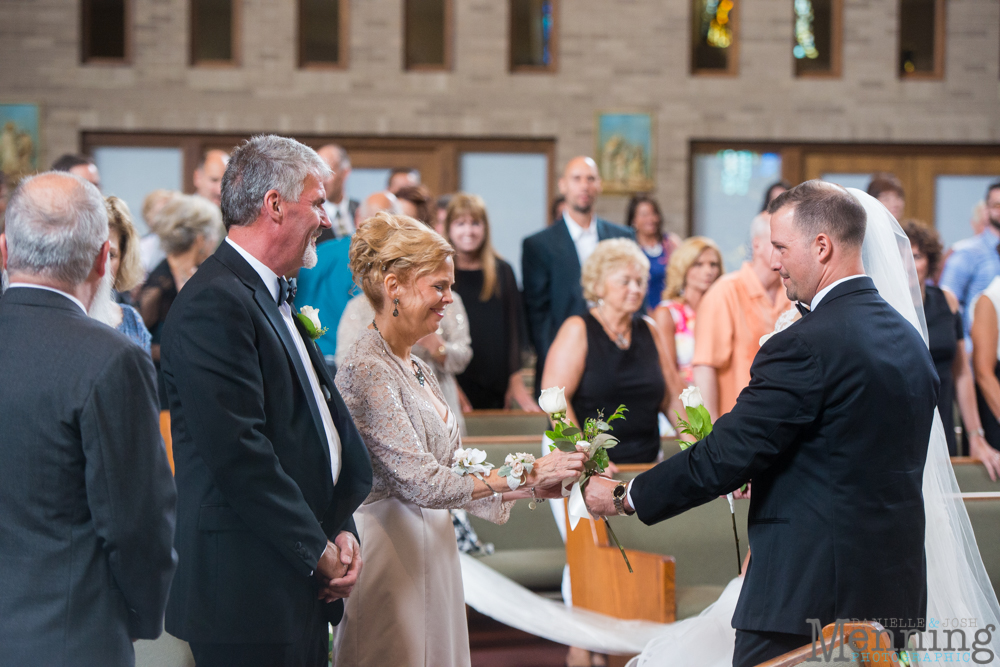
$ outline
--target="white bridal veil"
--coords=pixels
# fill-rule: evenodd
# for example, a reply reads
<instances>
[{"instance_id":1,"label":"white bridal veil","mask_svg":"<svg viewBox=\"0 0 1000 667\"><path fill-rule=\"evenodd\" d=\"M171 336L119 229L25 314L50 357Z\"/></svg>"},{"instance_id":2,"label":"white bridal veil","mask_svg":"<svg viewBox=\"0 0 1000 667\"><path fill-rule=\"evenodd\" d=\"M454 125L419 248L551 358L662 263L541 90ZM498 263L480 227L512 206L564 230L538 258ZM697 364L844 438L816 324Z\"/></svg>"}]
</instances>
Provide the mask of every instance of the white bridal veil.
<instances>
[{"instance_id":1,"label":"white bridal veil","mask_svg":"<svg viewBox=\"0 0 1000 667\"><path fill-rule=\"evenodd\" d=\"M570 609L535 595L472 559L462 556L466 601L470 606L509 625L558 642L606 653L629 654L644 646L642 654L629 663L631 667L694 665L701 667L729 667L732 661L735 633L730 624L743 579L734 579L716 602L698 616L667 625L636 621L623 621L580 610ZM965 627L969 645L985 646L974 633L992 623L988 647L996 656L989 664L1000 662L1000 606L985 569L951 464L941 418L935 413L924 472L923 491L926 519L925 548L927 563L929 628L974 619L975 630ZM880 202L858 189L847 189L864 206L868 218L863 250L864 270L873 280L881 296L920 331L925 342L929 339L909 240L895 219ZM926 636L923 646L948 646L940 630L936 641ZM954 656L957 662L969 662L967 654Z\"/></svg>"}]
</instances>

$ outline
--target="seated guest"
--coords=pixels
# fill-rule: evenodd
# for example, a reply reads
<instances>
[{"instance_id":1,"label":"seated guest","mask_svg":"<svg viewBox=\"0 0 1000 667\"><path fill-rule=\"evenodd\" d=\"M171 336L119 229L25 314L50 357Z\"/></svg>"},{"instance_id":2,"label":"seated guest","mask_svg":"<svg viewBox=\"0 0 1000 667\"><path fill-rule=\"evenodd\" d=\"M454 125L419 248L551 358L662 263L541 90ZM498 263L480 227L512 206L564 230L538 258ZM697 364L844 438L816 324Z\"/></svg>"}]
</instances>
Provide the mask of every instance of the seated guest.
<instances>
[{"instance_id":1,"label":"seated guest","mask_svg":"<svg viewBox=\"0 0 1000 667\"><path fill-rule=\"evenodd\" d=\"M918 279L920 285L931 353L941 382L938 401L938 406L951 456L959 456L955 433L954 406L957 400L971 450L977 451L986 446L977 405L973 376L964 345L960 344L964 339L963 326L957 296L928 283L929 278L935 275L940 265L943 247L936 229L914 220L908 220L901 225L910 242Z\"/></svg>"},{"instance_id":2,"label":"seated guest","mask_svg":"<svg viewBox=\"0 0 1000 667\"><path fill-rule=\"evenodd\" d=\"M225 151L218 149L213 149L206 152L193 173L192 178L196 194L208 200L217 206L221 206L221 192L222 180L231 155Z\"/></svg>"},{"instance_id":3,"label":"seated guest","mask_svg":"<svg viewBox=\"0 0 1000 667\"><path fill-rule=\"evenodd\" d=\"M667 266L672 252L679 244L679 237L665 235L662 229L662 213L656 200L647 195L634 195L629 204L627 214L627 226L635 230L637 242L650 261L650 270L646 309L650 314L657 306L665 287Z\"/></svg>"},{"instance_id":4,"label":"seated guest","mask_svg":"<svg viewBox=\"0 0 1000 667\"><path fill-rule=\"evenodd\" d=\"M331 223L331 228L322 230L318 243L351 236L355 229L355 216L360 203L346 196L345 183L351 172L352 166L348 153L342 146L335 144L328 144L317 149L317 153L330 169L330 174L324 182L326 198L324 208Z\"/></svg>"},{"instance_id":5,"label":"seated guest","mask_svg":"<svg viewBox=\"0 0 1000 667\"><path fill-rule=\"evenodd\" d=\"M220 209L202 197L179 194L170 199L159 214L159 234L166 257L148 276L139 296L139 309L145 325L151 335L151 354L157 370L161 401L161 406L166 410L166 401L160 364L160 343L163 325L176 296L202 263L213 253L222 237L222 221Z\"/></svg>"},{"instance_id":6,"label":"seated guest","mask_svg":"<svg viewBox=\"0 0 1000 667\"><path fill-rule=\"evenodd\" d=\"M757 214L751 224L751 260L743 264L741 268L720 278L706 292L697 311L699 325L695 332L695 350L692 362L694 379L703 397L706 408L715 420L732 409L740 392L749 384L751 363L760 347L760 337L772 333L778 317L791 306L778 273L771 268L770 217L767 213Z\"/></svg>"},{"instance_id":7,"label":"seated guest","mask_svg":"<svg viewBox=\"0 0 1000 667\"><path fill-rule=\"evenodd\" d=\"M973 349L972 353L978 408L987 445L974 448L970 445L970 456L982 461L994 482L1000 475L1000 442L1000 330L997 325L1000 320L1000 277L996 277L975 302L971 334Z\"/></svg>"},{"instance_id":8,"label":"seated guest","mask_svg":"<svg viewBox=\"0 0 1000 667\"><path fill-rule=\"evenodd\" d=\"M867 189L867 193L881 202L898 221L903 219L905 208L905 192L901 182L894 174L884 172L880 172L873 175L872 179Z\"/></svg>"},{"instance_id":9,"label":"seated guest","mask_svg":"<svg viewBox=\"0 0 1000 667\"><path fill-rule=\"evenodd\" d=\"M139 253L139 238L126 203L115 196L105 198L109 224L109 246L108 267L98 292L89 310L90 316L114 328L128 337L150 354L151 337L140 315L132 306L115 302L112 291L126 293L142 283L143 275Z\"/></svg>"},{"instance_id":10,"label":"seated guest","mask_svg":"<svg viewBox=\"0 0 1000 667\"><path fill-rule=\"evenodd\" d=\"M692 363L694 354L696 312L706 291L720 277L724 270L721 254L716 244L706 237L692 237L685 240L673 253L667 270L666 287L662 294L662 299L652 316L663 335L663 339L669 362L675 367L685 387L694 384L693 367Z\"/></svg>"},{"instance_id":11,"label":"seated guest","mask_svg":"<svg viewBox=\"0 0 1000 667\"><path fill-rule=\"evenodd\" d=\"M521 409L534 412L540 410L525 386L521 372L521 352L527 345L527 334L520 295L512 267L497 254L492 245L485 203L479 196L460 193L452 197L445 219L445 236L456 250L454 292L461 298L468 316L473 358L463 373L456 378L473 409L509 409L514 401Z\"/></svg>"},{"instance_id":12,"label":"seated guest","mask_svg":"<svg viewBox=\"0 0 1000 667\"><path fill-rule=\"evenodd\" d=\"M75 175L51 172L25 179L13 195L6 213L6 232L0 236L0 257L10 273L11 286L0 303L0 496L0 665L134 665L133 641L161 635L168 592L178 559L173 549L176 494L159 428L154 371L149 356L119 333L85 315L106 272L109 228L105 203L96 187Z\"/></svg>"},{"instance_id":13,"label":"seated guest","mask_svg":"<svg viewBox=\"0 0 1000 667\"><path fill-rule=\"evenodd\" d=\"M546 360L541 387L565 387L568 419L581 426L587 418L611 415L621 403L629 407L626 419L615 423L612 433L621 442L607 452L614 463L648 463L658 460L661 454L658 413L663 412L673 416L665 378L670 366L655 323L643 313L649 261L636 244L627 238L601 241L584 264L581 278L585 299L594 304L581 316L570 316L560 327Z\"/></svg>"}]
</instances>

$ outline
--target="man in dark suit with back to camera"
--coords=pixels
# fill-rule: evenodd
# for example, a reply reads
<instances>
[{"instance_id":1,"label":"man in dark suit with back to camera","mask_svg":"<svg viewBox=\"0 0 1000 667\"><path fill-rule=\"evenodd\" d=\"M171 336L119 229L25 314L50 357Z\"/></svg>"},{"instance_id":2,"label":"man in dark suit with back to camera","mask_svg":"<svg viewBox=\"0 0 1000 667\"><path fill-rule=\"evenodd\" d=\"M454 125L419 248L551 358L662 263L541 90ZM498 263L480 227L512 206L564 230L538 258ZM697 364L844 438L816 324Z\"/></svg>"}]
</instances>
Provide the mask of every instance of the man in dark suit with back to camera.
<instances>
[{"instance_id":1,"label":"man in dark suit with back to camera","mask_svg":"<svg viewBox=\"0 0 1000 667\"><path fill-rule=\"evenodd\" d=\"M823 626L841 619L874 619L893 630L898 649L904 630L922 629L927 605L923 474L940 384L929 351L917 329L879 295L871 278L865 275L861 257L867 217L862 203L841 187L811 180L777 197L771 204L772 266L781 276L789 299L809 308L801 320L766 340L754 359L749 386L742 391L733 410L718 419L710 436L635 478L630 485L593 477L585 495L590 510L598 514L635 513L646 524L654 524L733 491L753 479L748 525L751 559L732 622L737 631L733 666L750 667L812 642L813 618Z\"/></svg>"},{"instance_id":2,"label":"man in dark suit with back to camera","mask_svg":"<svg viewBox=\"0 0 1000 667\"><path fill-rule=\"evenodd\" d=\"M167 630L190 643L198 667L316 667L327 664L328 623L338 623L362 564L352 514L371 491L372 471L369 456L318 350L292 305L294 294L284 276L316 262L315 239L331 225L324 210L324 181L330 169L313 150L293 140L273 136L256 136L234 151L222 183L222 212L229 236L182 289L165 322L161 356L170 408L178 495L177 547L180 563L167 610Z\"/></svg>"},{"instance_id":3,"label":"man in dark suit with back to camera","mask_svg":"<svg viewBox=\"0 0 1000 667\"><path fill-rule=\"evenodd\" d=\"M159 428L154 369L149 356L125 336L86 315L107 269L109 227L105 204L97 188L75 174L48 172L23 180L10 201L0 251L11 284L0 302L0 666L88 667L129 666L135 663L133 640L158 638L163 628L163 614L177 559L173 547L176 494Z\"/></svg>"},{"instance_id":4,"label":"man in dark suit with back to camera","mask_svg":"<svg viewBox=\"0 0 1000 667\"><path fill-rule=\"evenodd\" d=\"M599 218L593 212L594 204L601 191L601 181L597 166L592 158L580 156L573 159L567 164L559 183L559 189L566 201L564 215L550 226L523 239L522 268L523 294L530 336L537 355L535 391L536 398L542 389L540 383L547 353L562 323L571 315L583 315L587 309L581 285L581 267L600 241L621 237L635 239L634 231Z\"/></svg>"}]
</instances>

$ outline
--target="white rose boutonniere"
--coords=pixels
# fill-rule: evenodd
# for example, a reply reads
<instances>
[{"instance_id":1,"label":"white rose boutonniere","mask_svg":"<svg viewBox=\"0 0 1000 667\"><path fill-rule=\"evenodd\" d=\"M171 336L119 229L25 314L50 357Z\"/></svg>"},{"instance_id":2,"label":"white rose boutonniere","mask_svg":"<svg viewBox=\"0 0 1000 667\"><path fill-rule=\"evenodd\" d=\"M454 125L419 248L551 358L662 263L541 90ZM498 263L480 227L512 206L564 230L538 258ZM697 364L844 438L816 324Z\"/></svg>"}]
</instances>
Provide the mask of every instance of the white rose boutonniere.
<instances>
[{"instance_id":1,"label":"white rose boutonniere","mask_svg":"<svg viewBox=\"0 0 1000 667\"><path fill-rule=\"evenodd\" d=\"M301 322L312 340L316 340L327 333L328 327L323 327L319 318L319 309L307 305L301 307L296 315L297 319Z\"/></svg>"},{"instance_id":2,"label":"white rose boutonniere","mask_svg":"<svg viewBox=\"0 0 1000 667\"><path fill-rule=\"evenodd\" d=\"M567 408L567 404L563 387L552 387L542 390L538 403L540 408L546 413L552 416L561 415L565 415Z\"/></svg>"}]
</instances>

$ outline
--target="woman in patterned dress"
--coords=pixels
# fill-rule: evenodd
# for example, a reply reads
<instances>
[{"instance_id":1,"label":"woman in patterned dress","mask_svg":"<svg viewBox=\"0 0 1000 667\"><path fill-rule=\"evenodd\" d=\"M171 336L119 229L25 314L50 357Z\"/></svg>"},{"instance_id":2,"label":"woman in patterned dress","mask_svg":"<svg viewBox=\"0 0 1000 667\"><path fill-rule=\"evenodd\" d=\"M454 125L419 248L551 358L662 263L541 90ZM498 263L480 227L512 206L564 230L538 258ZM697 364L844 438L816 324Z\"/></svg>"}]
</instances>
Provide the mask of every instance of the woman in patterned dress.
<instances>
[{"instance_id":1,"label":"woman in patterned dress","mask_svg":"<svg viewBox=\"0 0 1000 667\"><path fill-rule=\"evenodd\" d=\"M468 666L471 660L458 549L448 509L459 508L496 523L505 523L514 500L533 497L561 498L561 481L578 479L583 467L584 454L556 452L539 458L519 489L513 491L495 469L481 479L452 472L453 455L462 445L455 413L449 408L430 367L411 352L418 340L436 330L452 297L454 249L442 237L410 217L380 213L366 221L352 239L350 258L352 274L374 308L375 318L348 353L335 381L369 450L374 472L373 491L355 515L364 565L336 632L333 664L381 667L390 665L425 666Z\"/></svg>"},{"instance_id":2,"label":"woman in patterned dress","mask_svg":"<svg viewBox=\"0 0 1000 667\"><path fill-rule=\"evenodd\" d=\"M694 330L697 308L705 291L723 274L723 265L720 251L713 241L704 237L691 237L683 242L672 255L667 271L667 284L662 296L662 300L654 311L653 317L662 333L663 342L667 350L669 359L674 363L683 381L689 385L693 385Z\"/></svg>"}]
</instances>

